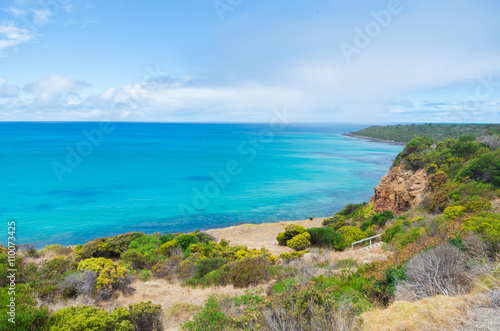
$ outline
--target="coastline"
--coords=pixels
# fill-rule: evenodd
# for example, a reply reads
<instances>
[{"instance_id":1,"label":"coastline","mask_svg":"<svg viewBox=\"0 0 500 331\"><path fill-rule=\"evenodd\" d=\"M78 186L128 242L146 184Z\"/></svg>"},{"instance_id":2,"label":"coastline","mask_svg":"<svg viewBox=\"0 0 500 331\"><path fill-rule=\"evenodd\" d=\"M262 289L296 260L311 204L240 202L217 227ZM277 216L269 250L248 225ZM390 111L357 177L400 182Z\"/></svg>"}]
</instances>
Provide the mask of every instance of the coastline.
<instances>
[{"instance_id":1,"label":"coastline","mask_svg":"<svg viewBox=\"0 0 500 331\"><path fill-rule=\"evenodd\" d=\"M406 143L402 142L399 142L391 140L377 138L362 136L356 135L349 133L347 134L341 134L344 136L360 139L367 140L371 142L385 143L393 145L406 146Z\"/></svg>"},{"instance_id":2,"label":"coastline","mask_svg":"<svg viewBox=\"0 0 500 331\"><path fill-rule=\"evenodd\" d=\"M217 242L223 239L229 242L230 245L246 246L250 249L258 249L265 248L274 255L278 255L285 252L291 252L295 250L285 246L279 246L276 238L279 233L285 231L285 226L292 224L297 224L302 226L307 229L314 227L322 227L323 220L332 216L315 218L312 220L284 221L255 224L241 224L227 227L202 230L201 231L214 237ZM64 246L69 247L74 249L77 245L72 245ZM51 245L47 245L40 248L40 250L46 247ZM131 232L125 232L118 235L129 233ZM85 244L85 241L79 244Z\"/></svg>"},{"instance_id":3,"label":"coastline","mask_svg":"<svg viewBox=\"0 0 500 331\"><path fill-rule=\"evenodd\" d=\"M276 238L279 233L285 231L285 226L292 224L297 224L303 226L304 228L321 227L324 219L329 218L325 217L323 218L315 218L312 220L286 221L256 224L244 224L215 229L204 230L204 232L215 237L216 241L223 239L227 241L232 245L246 246L250 249L258 249L265 248L274 255L278 255L281 253L295 251L287 246L279 246Z\"/></svg>"}]
</instances>

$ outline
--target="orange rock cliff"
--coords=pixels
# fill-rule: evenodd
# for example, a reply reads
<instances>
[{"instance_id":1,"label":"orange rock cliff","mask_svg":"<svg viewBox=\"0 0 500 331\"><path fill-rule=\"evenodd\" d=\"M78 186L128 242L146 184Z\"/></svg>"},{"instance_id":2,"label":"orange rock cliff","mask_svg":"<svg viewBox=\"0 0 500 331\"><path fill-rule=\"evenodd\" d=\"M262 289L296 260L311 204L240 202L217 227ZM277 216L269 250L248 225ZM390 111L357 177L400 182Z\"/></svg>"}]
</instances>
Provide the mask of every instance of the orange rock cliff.
<instances>
[{"instance_id":1,"label":"orange rock cliff","mask_svg":"<svg viewBox=\"0 0 500 331\"><path fill-rule=\"evenodd\" d=\"M428 180L425 170L419 170L415 172L404 168L404 166L392 167L389 172L384 176L374 190L374 195L370 201L373 205L372 210L378 213L389 210L396 214L400 214L412 208L422 202L429 191Z\"/></svg>"}]
</instances>

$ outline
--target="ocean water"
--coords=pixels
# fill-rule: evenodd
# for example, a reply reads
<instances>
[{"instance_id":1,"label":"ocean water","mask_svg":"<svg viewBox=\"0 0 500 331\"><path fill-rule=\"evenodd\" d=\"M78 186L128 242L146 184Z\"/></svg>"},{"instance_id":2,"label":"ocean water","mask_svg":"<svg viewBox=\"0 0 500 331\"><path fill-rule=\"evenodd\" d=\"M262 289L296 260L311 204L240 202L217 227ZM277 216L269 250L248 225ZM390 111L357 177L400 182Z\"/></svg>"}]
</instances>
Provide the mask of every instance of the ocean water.
<instances>
[{"instance_id":1,"label":"ocean water","mask_svg":"<svg viewBox=\"0 0 500 331\"><path fill-rule=\"evenodd\" d=\"M239 223L256 223L303 219L333 214L346 204L368 201L376 184L387 171L402 146L370 142L340 135L363 127L358 125L324 125L206 124L98 123L7 123L0 123L0 195L1 243L6 243L8 221L16 220L16 239L19 244L30 243L38 247L53 243L72 244L84 243L95 238L133 231L156 232L183 232L235 225Z\"/></svg>"}]
</instances>

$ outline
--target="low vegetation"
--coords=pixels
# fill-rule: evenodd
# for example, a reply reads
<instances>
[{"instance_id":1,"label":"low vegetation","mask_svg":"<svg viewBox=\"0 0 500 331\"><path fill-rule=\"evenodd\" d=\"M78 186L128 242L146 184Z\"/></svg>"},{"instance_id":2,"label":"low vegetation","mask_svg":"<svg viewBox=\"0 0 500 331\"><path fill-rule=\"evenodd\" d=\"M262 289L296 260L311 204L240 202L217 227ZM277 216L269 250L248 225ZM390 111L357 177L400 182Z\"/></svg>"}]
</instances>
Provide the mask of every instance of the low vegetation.
<instances>
[{"instance_id":1,"label":"low vegetation","mask_svg":"<svg viewBox=\"0 0 500 331\"><path fill-rule=\"evenodd\" d=\"M330 218L324 220L323 227L306 228L296 224L286 226L276 239L276 244L292 248L276 257L264 248L256 249L230 244L224 240L216 241L211 236L199 231L187 234L154 234L130 233L108 238L100 238L71 249L55 245L39 251L30 246L18 247L19 253L14 263L18 278L16 324L11 330L162 330L174 320L185 330L341 330L430 329L463 323L472 300L466 299L480 292L488 293L489 305L497 307L500 279L500 218L497 208L500 195L500 163L495 139L486 139L468 135L436 142L432 137L420 137L410 140L393 164L413 171L424 170L429 180L428 194L420 205L396 216L392 211L374 212L372 203L350 204ZM138 287L142 282L156 279L181 283L187 292L191 289L230 285L247 291L242 295L211 295L202 308L188 303L165 307L149 302L142 302L107 310L97 307L114 296L131 294L131 280ZM379 234L388 259L364 264L349 258L332 263L327 258L319 261L318 257L349 248L352 243ZM7 325L8 282L7 277L7 249L0 248L0 309L2 326ZM67 301L80 298L81 305L61 307L53 312L46 309L50 303ZM477 127L478 132L491 134L492 127Z\"/></svg>"},{"instance_id":2,"label":"low vegetation","mask_svg":"<svg viewBox=\"0 0 500 331\"><path fill-rule=\"evenodd\" d=\"M412 124L410 125L400 125L374 126L353 132L350 134L366 137L406 143L415 138L424 136L429 137L438 142L450 139L457 139L463 135L471 135L476 138L481 137L491 137L498 143L500 140L494 138L494 137L500 133L500 124ZM487 140L489 138L481 138Z\"/></svg>"}]
</instances>

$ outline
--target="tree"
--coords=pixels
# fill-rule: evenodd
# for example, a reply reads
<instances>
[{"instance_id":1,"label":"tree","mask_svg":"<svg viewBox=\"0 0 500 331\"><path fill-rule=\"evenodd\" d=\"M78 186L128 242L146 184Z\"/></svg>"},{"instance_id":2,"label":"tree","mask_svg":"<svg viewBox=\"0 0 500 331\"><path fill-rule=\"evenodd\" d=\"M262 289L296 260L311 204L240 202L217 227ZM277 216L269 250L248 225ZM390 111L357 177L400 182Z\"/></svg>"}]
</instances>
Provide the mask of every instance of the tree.
<instances>
[{"instance_id":1,"label":"tree","mask_svg":"<svg viewBox=\"0 0 500 331\"><path fill-rule=\"evenodd\" d=\"M409 141L406 145L405 152L407 155L428 149L431 147L434 141L432 138L423 136L424 137L421 137L415 138Z\"/></svg>"}]
</instances>

